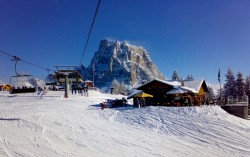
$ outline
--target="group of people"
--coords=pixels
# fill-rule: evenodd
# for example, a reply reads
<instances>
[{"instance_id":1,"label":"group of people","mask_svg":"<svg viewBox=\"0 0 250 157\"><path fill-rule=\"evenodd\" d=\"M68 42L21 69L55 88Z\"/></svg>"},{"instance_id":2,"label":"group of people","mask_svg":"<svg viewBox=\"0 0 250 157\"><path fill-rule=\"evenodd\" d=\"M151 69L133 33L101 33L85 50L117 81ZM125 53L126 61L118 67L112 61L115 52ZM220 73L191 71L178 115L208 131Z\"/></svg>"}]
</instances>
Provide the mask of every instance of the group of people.
<instances>
[{"instance_id":1,"label":"group of people","mask_svg":"<svg viewBox=\"0 0 250 157\"><path fill-rule=\"evenodd\" d=\"M87 96L88 98L88 84L86 83L82 83L78 84L72 83L71 88L72 94L74 94L78 93L84 96Z\"/></svg>"},{"instance_id":2,"label":"group of people","mask_svg":"<svg viewBox=\"0 0 250 157\"><path fill-rule=\"evenodd\" d=\"M145 107L146 105L146 103L145 98L137 98L135 99L134 100L133 106L134 108L139 107Z\"/></svg>"}]
</instances>

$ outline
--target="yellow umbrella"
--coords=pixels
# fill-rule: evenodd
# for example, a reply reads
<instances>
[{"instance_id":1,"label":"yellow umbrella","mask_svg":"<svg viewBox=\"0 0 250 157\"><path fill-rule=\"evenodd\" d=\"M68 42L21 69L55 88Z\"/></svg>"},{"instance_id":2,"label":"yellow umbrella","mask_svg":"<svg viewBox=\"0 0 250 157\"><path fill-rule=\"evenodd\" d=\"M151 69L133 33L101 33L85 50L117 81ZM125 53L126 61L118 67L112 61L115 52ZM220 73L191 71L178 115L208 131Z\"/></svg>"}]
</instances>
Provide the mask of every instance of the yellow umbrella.
<instances>
[{"instance_id":1,"label":"yellow umbrella","mask_svg":"<svg viewBox=\"0 0 250 157\"><path fill-rule=\"evenodd\" d=\"M148 94L144 92L138 94L136 94L132 97L139 97L143 98L148 97L153 97L153 95Z\"/></svg>"},{"instance_id":2,"label":"yellow umbrella","mask_svg":"<svg viewBox=\"0 0 250 157\"><path fill-rule=\"evenodd\" d=\"M144 92L141 90L135 90L137 91L133 91L130 95L128 95L127 99L134 98L135 97L139 98L146 97L153 97L153 95L148 94Z\"/></svg>"}]
</instances>

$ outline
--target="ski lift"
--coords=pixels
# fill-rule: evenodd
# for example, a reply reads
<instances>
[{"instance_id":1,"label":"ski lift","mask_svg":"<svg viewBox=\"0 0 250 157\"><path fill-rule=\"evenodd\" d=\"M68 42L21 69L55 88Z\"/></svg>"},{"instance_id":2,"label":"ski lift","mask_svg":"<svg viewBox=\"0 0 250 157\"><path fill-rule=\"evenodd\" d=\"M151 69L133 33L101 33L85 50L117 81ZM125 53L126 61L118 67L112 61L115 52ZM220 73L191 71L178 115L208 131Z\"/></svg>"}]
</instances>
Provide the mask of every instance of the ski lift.
<instances>
[{"instance_id":1,"label":"ski lift","mask_svg":"<svg viewBox=\"0 0 250 157\"><path fill-rule=\"evenodd\" d=\"M65 84L65 76L68 76L68 81L72 83L76 83L77 84L83 82L82 77L82 76L79 72L78 70L77 72L77 66L68 66L56 65L55 67L57 68L57 72L55 72L55 77L58 82L62 85L63 84Z\"/></svg>"},{"instance_id":2,"label":"ski lift","mask_svg":"<svg viewBox=\"0 0 250 157\"><path fill-rule=\"evenodd\" d=\"M57 81L55 75L56 74L48 74L48 75L45 79L46 86L47 85L57 85Z\"/></svg>"},{"instance_id":3,"label":"ski lift","mask_svg":"<svg viewBox=\"0 0 250 157\"><path fill-rule=\"evenodd\" d=\"M65 86L65 93L64 97L67 98L68 98L68 96L69 82L70 82L76 85L77 84L79 84L84 81L82 81L82 77L78 70L77 71L77 66L62 66L56 65L58 66L54 66L57 68L57 72L55 72L55 75L57 80L60 84Z\"/></svg>"},{"instance_id":4,"label":"ski lift","mask_svg":"<svg viewBox=\"0 0 250 157\"><path fill-rule=\"evenodd\" d=\"M15 61L15 68L16 76L11 76L10 81L11 86L10 93L10 94L21 93L34 93L36 92L36 88L31 84L31 81L34 77L31 75L26 75L28 74L22 75L17 73L17 63L20 59L19 57L15 56L13 57L15 58L11 60L14 61Z\"/></svg>"},{"instance_id":5,"label":"ski lift","mask_svg":"<svg viewBox=\"0 0 250 157\"><path fill-rule=\"evenodd\" d=\"M49 73L50 69L47 69L48 73L47 77L45 79L45 84L48 85L57 85L57 83L58 83L56 79L55 74L51 74Z\"/></svg>"}]
</instances>

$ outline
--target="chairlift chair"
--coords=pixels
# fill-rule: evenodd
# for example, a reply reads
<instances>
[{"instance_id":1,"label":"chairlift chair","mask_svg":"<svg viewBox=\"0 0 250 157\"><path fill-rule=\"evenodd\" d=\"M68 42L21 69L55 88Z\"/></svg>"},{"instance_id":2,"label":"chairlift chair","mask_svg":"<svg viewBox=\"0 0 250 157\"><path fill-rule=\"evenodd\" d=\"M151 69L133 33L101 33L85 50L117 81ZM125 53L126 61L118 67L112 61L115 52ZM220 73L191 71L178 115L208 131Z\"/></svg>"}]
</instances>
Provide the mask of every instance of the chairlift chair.
<instances>
[{"instance_id":1,"label":"chairlift chair","mask_svg":"<svg viewBox=\"0 0 250 157\"><path fill-rule=\"evenodd\" d=\"M11 60L14 61L15 61L15 68L16 76L11 76L10 81L11 88L10 90L10 94L23 93L34 93L36 92L36 88L31 84L31 79L34 77L31 75L26 75L28 74L22 75L17 73L17 64L19 60L20 62L20 58L16 56L13 56L15 57Z\"/></svg>"},{"instance_id":2,"label":"chairlift chair","mask_svg":"<svg viewBox=\"0 0 250 157\"><path fill-rule=\"evenodd\" d=\"M31 75L15 75L17 76L12 76L10 79L11 88L10 90L10 94L23 93L34 93L36 92L36 88L29 82L31 82L30 80L34 77Z\"/></svg>"}]
</instances>

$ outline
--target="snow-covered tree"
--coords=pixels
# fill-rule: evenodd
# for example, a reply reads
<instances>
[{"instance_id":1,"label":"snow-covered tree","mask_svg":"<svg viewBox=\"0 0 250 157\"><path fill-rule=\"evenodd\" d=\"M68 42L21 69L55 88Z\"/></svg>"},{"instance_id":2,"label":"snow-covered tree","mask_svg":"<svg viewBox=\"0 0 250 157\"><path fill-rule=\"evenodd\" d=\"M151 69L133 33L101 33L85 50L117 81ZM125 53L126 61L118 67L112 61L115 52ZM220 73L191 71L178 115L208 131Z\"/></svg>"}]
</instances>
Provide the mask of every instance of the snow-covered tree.
<instances>
[{"instance_id":1,"label":"snow-covered tree","mask_svg":"<svg viewBox=\"0 0 250 157\"><path fill-rule=\"evenodd\" d=\"M212 87L208 87L208 91L206 92L206 96L208 100L210 100L214 99L215 95L214 91L213 91Z\"/></svg>"},{"instance_id":2,"label":"snow-covered tree","mask_svg":"<svg viewBox=\"0 0 250 157\"><path fill-rule=\"evenodd\" d=\"M188 75L186 79L189 80L194 80L193 76L192 75Z\"/></svg>"},{"instance_id":3,"label":"snow-covered tree","mask_svg":"<svg viewBox=\"0 0 250 157\"><path fill-rule=\"evenodd\" d=\"M122 81L119 88L119 93L122 94L126 94L127 90L126 87L126 83L125 85L124 81Z\"/></svg>"},{"instance_id":4,"label":"snow-covered tree","mask_svg":"<svg viewBox=\"0 0 250 157\"><path fill-rule=\"evenodd\" d=\"M226 77L226 81L225 79L226 83L224 85L224 91L225 97L233 96L234 98L236 95L236 85L235 78L231 69L230 68L227 70L227 74L225 75Z\"/></svg>"},{"instance_id":5,"label":"snow-covered tree","mask_svg":"<svg viewBox=\"0 0 250 157\"><path fill-rule=\"evenodd\" d=\"M240 72L238 72L236 82L236 89L237 93L236 91L236 96L241 97L245 94L245 85L243 77L243 74Z\"/></svg>"},{"instance_id":6,"label":"snow-covered tree","mask_svg":"<svg viewBox=\"0 0 250 157\"><path fill-rule=\"evenodd\" d=\"M115 79L112 81L111 87L113 90L113 94L119 94L120 83Z\"/></svg>"},{"instance_id":7,"label":"snow-covered tree","mask_svg":"<svg viewBox=\"0 0 250 157\"><path fill-rule=\"evenodd\" d=\"M176 80L176 81L180 80L178 75L177 71L174 71L172 76L172 80Z\"/></svg>"},{"instance_id":8,"label":"snow-covered tree","mask_svg":"<svg viewBox=\"0 0 250 157\"><path fill-rule=\"evenodd\" d=\"M111 87L112 89L113 87L113 92L111 93L116 94L126 94L127 90L126 84L125 84L123 80L120 84L115 78L112 82Z\"/></svg>"}]
</instances>

